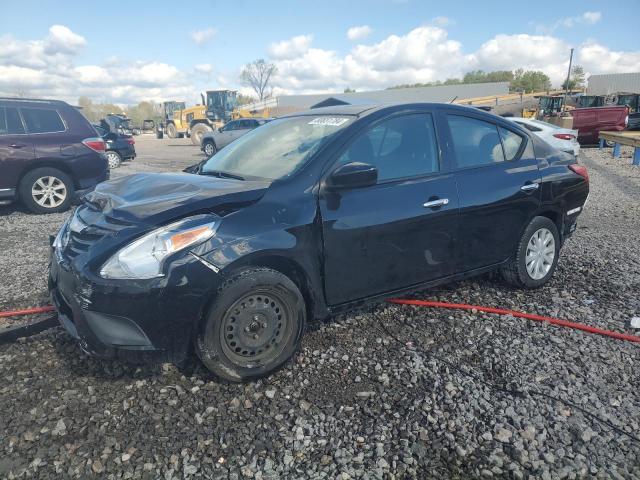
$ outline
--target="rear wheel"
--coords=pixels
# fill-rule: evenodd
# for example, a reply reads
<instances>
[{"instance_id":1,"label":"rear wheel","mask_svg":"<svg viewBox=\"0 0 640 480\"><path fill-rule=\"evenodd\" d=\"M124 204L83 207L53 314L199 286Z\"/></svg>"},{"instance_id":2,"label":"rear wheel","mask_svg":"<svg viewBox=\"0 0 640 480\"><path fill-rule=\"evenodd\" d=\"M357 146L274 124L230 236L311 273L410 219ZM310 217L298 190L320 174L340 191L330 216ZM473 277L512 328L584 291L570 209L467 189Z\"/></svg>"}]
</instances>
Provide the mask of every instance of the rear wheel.
<instances>
[{"instance_id":1,"label":"rear wheel","mask_svg":"<svg viewBox=\"0 0 640 480\"><path fill-rule=\"evenodd\" d=\"M192 144L200 146L203 138L204 134L211 131L211 128L207 125L202 123L198 123L191 128L191 138Z\"/></svg>"},{"instance_id":2,"label":"rear wheel","mask_svg":"<svg viewBox=\"0 0 640 480\"><path fill-rule=\"evenodd\" d=\"M296 285L282 273L266 268L252 268L236 272L220 287L215 301L196 340L196 351L207 368L219 377L232 382L240 382L268 375L285 363L295 352L303 335L306 319L304 299Z\"/></svg>"},{"instance_id":3,"label":"rear wheel","mask_svg":"<svg viewBox=\"0 0 640 480\"><path fill-rule=\"evenodd\" d=\"M560 239L557 227L553 221L546 217L534 217L520 239L515 257L502 269L502 275L507 282L522 288L537 288L548 282L553 275L558 262L560 247Z\"/></svg>"},{"instance_id":4,"label":"rear wheel","mask_svg":"<svg viewBox=\"0 0 640 480\"><path fill-rule=\"evenodd\" d=\"M113 169L117 168L121 165L122 161L121 157L117 152L113 151L108 151L107 150L106 155L108 161L109 169Z\"/></svg>"},{"instance_id":5,"label":"rear wheel","mask_svg":"<svg viewBox=\"0 0 640 480\"><path fill-rule=\"evenodd\" d=\"M174 124L173 123L169 123L166 128L167 132L167 136L172 139L177 137L177 130Z\"/></svg>"},{"instance_id":6,"label":"rear wheel","mask_svg":"<svg viewBox=\"0 0 640 480\"><path fill-rule=\"evenodd\" d=\"M64 211L68 209L74 195L74 186L70 177L63 172L54 168L46 167L32 170L26 174L20 182L19 191L20 198L24 205L31 211L35 213L54 213Z\"/></svg>"}]
</instances>

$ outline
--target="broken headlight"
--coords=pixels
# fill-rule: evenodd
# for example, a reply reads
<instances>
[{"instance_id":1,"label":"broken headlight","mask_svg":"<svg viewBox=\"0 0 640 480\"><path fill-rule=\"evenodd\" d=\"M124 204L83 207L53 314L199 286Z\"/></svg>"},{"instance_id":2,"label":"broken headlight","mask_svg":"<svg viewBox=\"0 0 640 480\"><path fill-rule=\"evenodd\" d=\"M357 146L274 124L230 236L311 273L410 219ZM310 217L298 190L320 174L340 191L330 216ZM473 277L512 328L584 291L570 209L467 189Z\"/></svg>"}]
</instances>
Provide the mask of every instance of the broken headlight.
<instances>
[{"instance_id":1,"label":"broken headlight","mask_svg":"<svg viewBox=\"0 0 640 480\"><path fill-rule=\"evenodd\" d=\"M171 255L186 248L205 241L213 236L219 223L207 214L182 220L152 231L133 241L114 254L101 268L100 274L103 278L118 279L148 279L162 276L162 266L165 259Z\"/></svg>"}]
</instances>

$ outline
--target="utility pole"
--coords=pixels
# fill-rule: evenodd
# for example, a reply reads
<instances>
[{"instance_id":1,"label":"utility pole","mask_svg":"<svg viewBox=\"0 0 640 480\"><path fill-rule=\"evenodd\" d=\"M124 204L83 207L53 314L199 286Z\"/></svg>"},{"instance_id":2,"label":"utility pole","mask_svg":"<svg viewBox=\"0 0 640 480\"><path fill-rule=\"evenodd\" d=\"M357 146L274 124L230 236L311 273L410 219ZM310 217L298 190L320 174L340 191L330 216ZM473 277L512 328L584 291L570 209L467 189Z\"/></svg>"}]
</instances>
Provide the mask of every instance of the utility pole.
<instances>
[{"instance_id":1,"label":"utility pole","mask_svg":"<svg viewBox=\"0 0 640 480\"><path fill-rule=\"evenodd\" d=\"M567 95L568 95L570 77L572 65L572 60L573 56L574 48L571 48L570 54L570 58L568 71L565 86L565 91L563 99L563 106L566 106Z\"/></svg>"}]
</instances>

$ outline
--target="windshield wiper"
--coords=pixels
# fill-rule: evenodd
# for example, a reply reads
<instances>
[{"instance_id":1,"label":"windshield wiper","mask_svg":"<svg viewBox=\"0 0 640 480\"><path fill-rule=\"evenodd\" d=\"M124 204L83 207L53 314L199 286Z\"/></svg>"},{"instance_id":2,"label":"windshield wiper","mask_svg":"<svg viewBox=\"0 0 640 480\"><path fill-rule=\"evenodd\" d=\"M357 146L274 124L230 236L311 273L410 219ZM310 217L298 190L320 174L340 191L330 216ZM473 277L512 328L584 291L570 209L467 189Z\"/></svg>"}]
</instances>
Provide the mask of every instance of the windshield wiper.
<instances>
[{"instance_id":1,"label":"windshield wiper","mask_svg":"<svg viewBox=\"0 0 640 480\"><path fill-rule=\"evenodd\" d=\"M223 171L216 170L213 170L209 171L201 171L199 175L212 176L220 178L234 179L244 181L245 179L244 177L239 175Z\"/></svg>"}]
</instances>

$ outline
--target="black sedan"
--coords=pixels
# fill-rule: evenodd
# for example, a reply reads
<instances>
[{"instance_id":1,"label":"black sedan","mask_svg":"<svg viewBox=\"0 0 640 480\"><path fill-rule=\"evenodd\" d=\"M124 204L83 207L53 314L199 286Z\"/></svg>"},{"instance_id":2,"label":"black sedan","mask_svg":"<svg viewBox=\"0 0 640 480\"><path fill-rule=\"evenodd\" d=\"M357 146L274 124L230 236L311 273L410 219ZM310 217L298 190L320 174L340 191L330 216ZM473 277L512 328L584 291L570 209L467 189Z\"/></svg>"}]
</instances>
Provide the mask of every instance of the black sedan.
<instances>
[{"instance_id":1,"label":"black sedan","mask_svg":"<svg viewBox=\"0 0 640 480\"><path fill-rule=\"evenodd\" d=\"M308 321L323 318L375 300L499 269L507 283L524 288L538 288L552 279L565 240L573 233L589 192L587 171L570 155L557 151L513 122L473 108L442 104L400 104L388 106L349 106L321 108L277 119L243 136L212 157L189 169L189 173L137 174L101 183L59 232L53 243L49 288L62 323L89 353L106 356L158 355L178 362L194 347L205 366L226 380L242 381L271 373L294 354Z\"/></svg>"},{"instance_id":2,"label":"black sedan","mask_svg":"<svg viewBox=\"0 0 640 480\"><path fill-rule=\"evenodd\" d=\"M104 140L106 145L106 150L105 154L107 158L110 170L119 167L123 161L134 159L136 157L135 140L132 135L126 134L119 132L112 132L103 125L98 125L94 124L93 126L99 134Z\"/></svg>"}]
</instances>

